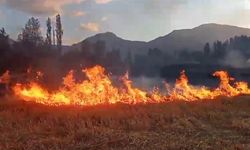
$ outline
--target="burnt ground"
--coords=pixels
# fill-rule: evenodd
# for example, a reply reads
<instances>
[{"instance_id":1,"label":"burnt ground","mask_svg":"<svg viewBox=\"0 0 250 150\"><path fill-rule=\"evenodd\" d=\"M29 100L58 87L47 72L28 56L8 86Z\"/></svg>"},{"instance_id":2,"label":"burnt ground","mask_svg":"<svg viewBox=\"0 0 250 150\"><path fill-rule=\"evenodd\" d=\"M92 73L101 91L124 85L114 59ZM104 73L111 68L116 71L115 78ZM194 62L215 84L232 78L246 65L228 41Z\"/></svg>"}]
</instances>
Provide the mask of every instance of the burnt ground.
<instances>
[{"instance_id":1,"label":"burnt ground","mask_svg":"<svg viewBox=\"0 0 250 150\"><path fill-rule=\"evenodd\" d=\"M6 150L10 149L17 150L25 150L34 149L34 150L45 149L103 149L173 149L250 149L250 98L245 96L234 98L221 98L217 100L210 100L195 102L172 102L161 104L135 105L134 106L121 104L86 107L75 107L71 106L63 107L50 107L42 105L15 100L11 98L1 98L0 103L0 149Z\"/></svg>"}]
</instances>

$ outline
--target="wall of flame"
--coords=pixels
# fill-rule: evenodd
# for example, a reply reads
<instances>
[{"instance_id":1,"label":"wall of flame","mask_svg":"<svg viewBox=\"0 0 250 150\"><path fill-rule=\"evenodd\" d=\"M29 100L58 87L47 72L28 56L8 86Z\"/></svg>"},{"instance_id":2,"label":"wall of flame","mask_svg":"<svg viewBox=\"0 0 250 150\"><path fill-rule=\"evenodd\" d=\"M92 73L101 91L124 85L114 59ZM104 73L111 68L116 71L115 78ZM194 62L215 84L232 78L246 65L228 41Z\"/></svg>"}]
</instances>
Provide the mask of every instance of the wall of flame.
<instances>
[{"instance_id":1,"label":"wall of flame","mask_svg":"<svg viewBox=\"0 0 250 150\"><path fill-rule=\"evenodd\" d=\"M189 84L188 78L183 70L172 89L166 89L167 94L163 94L156 88L149 92L133 87L131 79L129 81L128 73L121 77L123 85L122 87L115 87L112 82L109 76L105 74L105 68L98 66L82 70L83 73L87 75L87 80L76 82L74 76L74 72L72 69L63 79L62 86L55 91L51 91L41 86L37 81L32 81L29 83L15 83L12 89L15 96L26 101L30 101L47 105L90 105L107 104L124 103L128 104L149 103L159 103L178 100L191 101L211 99L215 99L222 96L232 97L244 94L250 94L250 90L246 82L234 82L234 78L233 80L226 71L217 71L212 75L220 79L220 83L217 88L211 89L204 86L194 86ZM11 76L8 70L0 78L0 82L7 84L10 80ZM40 76L44 73L38 72L38 76Z\"/></svg>"}]
</instances>

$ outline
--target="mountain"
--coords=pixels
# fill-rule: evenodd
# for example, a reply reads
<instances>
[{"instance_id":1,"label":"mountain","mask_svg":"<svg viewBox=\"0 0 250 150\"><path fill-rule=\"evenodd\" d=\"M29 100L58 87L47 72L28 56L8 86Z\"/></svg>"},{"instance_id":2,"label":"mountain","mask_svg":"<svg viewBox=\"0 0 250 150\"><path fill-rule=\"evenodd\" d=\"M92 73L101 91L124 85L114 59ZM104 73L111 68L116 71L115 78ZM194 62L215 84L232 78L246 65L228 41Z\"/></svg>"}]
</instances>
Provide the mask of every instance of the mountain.
<instances>
[{"instance_id":1,"label":"mountain","mask_svg":"<svg viewBox=\"0 0 250 150\"><path fill-rule=\"evenodd\" d=\"M148 43L149 47L156 47L163 50L170 50L174 51L183 49L196 50L201 50L207 41L208 42L212 44L212 43L217 40L224 41L232 37L239 35L245 35L250 36L250 29L227 25L213 24L204 24L199 26L192 29L175 30L169 34L165 36L157 38L153 40Z\"/></svg>"},{"instance_id":2,"label":"mountain","mask_svg":"<svg viewBox=\"0 0 250 150\"><path fill-rule=\"evenodd\" d=\"M209 42L211 45L215 41L219 40L224 41L232 37L236 36L245 35L250 36L250 29L227 25L216 24L212 23L213 24L204 24L194 28L190 29L175 30L168 34L164 36L160 37L148 42L138 41L134 41L126 40L116 36L115 34L110 32L97 34L97 35L90 37L81 42L72 46L75 48L80 48L81 44L85 42L95 43L99 40L105 41L106 45L106 50L119 49L123 57L129 50L134 54L138 54L147 53L148 48L158 48L166 52L173 53L176 51L186 49L192 51L198 50L202 50L205 44L205 43Z\"/></svg>"},{"instance_id":3,"label":"mountain","mask_svg":"<svg viewBox=\"0 0 250 150\"><path fill-rule=\"evenodd\" d=\"M130 51L136 53L136 54L145 53L145 51L144 51L148 43L140 41L135 41L125 40L121 38L116 36L115 34L110 32L105 32L107 33L101 33L94 36L88 38L81 42L77 44L73 45L73 47L78 48L80 48L82 43L88 42L91 43L95 43L98 41L104 41L105 43L106 49L107 51L116 50L120 50L122 56L128 55L126 54Z\"/></svg>"}]
</instances>

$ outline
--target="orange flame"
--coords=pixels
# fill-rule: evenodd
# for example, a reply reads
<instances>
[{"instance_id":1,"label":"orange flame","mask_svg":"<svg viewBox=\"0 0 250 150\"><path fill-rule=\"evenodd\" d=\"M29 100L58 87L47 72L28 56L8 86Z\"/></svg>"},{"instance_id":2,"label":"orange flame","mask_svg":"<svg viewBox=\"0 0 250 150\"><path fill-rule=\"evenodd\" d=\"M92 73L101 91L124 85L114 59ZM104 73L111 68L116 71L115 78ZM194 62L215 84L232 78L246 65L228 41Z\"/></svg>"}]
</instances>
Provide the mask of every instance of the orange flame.
<instances>
[{"instance_id":1,"label":"orange flame","mask_svg":"<svg viewBox=\"0 0 250 150\"><path fill-rule=\"evenodd\" d=\"M133 87L132 82L129 78L127 72L122 78L123 87L120 88L113 86L112 82L109 76L105 74L105 69L100 66L96 66L92 68L84 69L83 71L88 79L78 82L77 83L74 77L74 70L70 71L63 79L63 85L57 91L51 92L47 90L35 82L31 82L30 84L25 84L17 83L13 88L15 95L27 101L32 101L43 104L52 105L90 105L107 104L124 103L128 104L149 103L157 103L178 100L190 101L210 99L214 99L221 96L225 96L229 97L236 96L243 94L250 94L250 90L246 82L234 82L233 86L229 82L235 80L229 76L227 72L223 71L218 71L212 74L220 79L220 83L218 87L214 89L209 89L208 87L202 86L197 87L189 84L188 78L185 73L185 71L182 71L179 79L177 79L174 87L169 91L167 95L162 95L156 87L152 92L147 92Z\"/></svg>"},{"instance_id":2,"label":"orange flame","mask_svg":"<svg viewBox=\"0 0 250 150\"><path fill-rule=\"evenodd\" d=\"M248 88L248 84L245 82L235 82L234 84L235 86L230 85L230 81L234 81L235 79L231 77L230 77L228 73L223 71L216 71L213 75L220 78L220 83L219 87L215 89L214 94L218 96L221 95L230 97L235 96L242 94L250 94L250 89Z\"/></svg>"},{"instance_id":3,"label":"orange flame","mask_svg":"<svg viewBox=\"0 0 250 150\"><path fill-rule=\"evenodd\" d=\"M208 89L208 88L204 86L200 87L195 87L191 85L189 85L189 81L187 75L186 77L185 71L182 71L179 79L176 80L176 82L175 86L170 94L170 99L173 100L177 99L181 100L192 101L202 99L213 99L214 97L212 91Z\"/></svg>"},{"instance_id":4,"label":"orange flame","mask_svg":"<svg viewBox=\"0 0 250 150\"><path fill-rule=\"evenodd\" d=\"M5 84L9 84L11 77L10 76L10 72L8 69L5 73L4 72L2 76L0 76L0 83Z\"/></svg>"}]
</instances>

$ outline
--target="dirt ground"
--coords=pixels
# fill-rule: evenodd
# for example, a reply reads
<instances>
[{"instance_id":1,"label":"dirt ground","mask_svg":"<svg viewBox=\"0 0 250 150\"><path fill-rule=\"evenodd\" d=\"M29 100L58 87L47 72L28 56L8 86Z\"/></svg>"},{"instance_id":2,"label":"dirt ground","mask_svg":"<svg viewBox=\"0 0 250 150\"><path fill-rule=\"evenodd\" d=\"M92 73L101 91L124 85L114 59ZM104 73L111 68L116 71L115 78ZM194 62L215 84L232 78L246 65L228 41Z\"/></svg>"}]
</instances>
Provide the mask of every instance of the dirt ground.
<instances>
[{"instance_id":1,"label":"dirt ground","mask_svg":"<svg viewBox=\"0 0 250 150\"><path fill-rule=\"evenodd\" d=\"M208 100L193 102L187 102L179 101L160 104L134 105L126 105L122 104L85 107L66 106L52 107L15 100L11 98L0 98L0 150L21 150L68 149L72 150L93 149L146 149L150 150L155 149L179 149L212 149L210 150L219 149L231 150L238 149L250 149L250 97L244 96L234 98L221 98L217 100Z\"/></svg>"}]
</instances>

